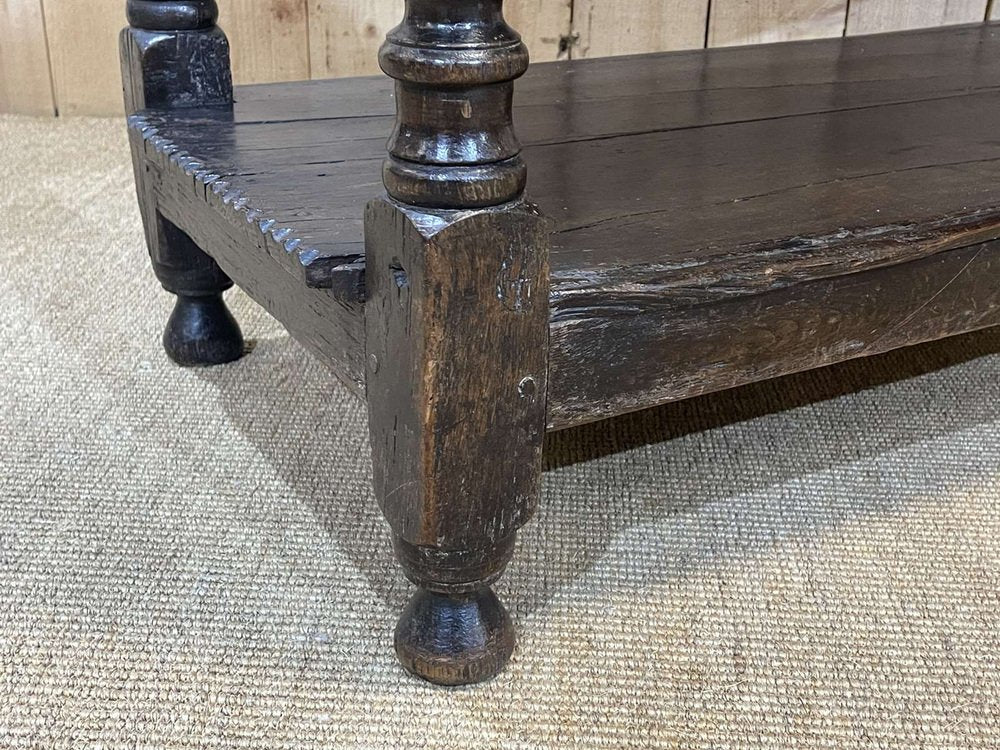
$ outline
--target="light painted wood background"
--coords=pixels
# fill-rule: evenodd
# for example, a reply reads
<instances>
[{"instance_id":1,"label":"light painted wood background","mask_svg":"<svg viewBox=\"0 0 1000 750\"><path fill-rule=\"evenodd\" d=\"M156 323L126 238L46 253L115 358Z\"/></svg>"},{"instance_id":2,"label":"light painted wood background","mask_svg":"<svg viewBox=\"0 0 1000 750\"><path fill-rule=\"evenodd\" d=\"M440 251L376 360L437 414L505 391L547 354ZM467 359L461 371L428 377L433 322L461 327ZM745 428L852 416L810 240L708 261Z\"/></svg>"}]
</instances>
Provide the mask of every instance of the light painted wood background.
<instances>
[{"instance_id":1,"label":"light painted wood background","mask_svg":"<svg viewBox=\"0 0 1000 750\"><path fill-rule=\"evenodd\" d=\"M507 16L528 42L534 60L576 58L857 34L1000 19L1000 0L506 0ZM0 111L44 115L112 115L120 112L121 100L116 37L124 22L125 0L0 0ZM236 82L241 83L335 77L377 72L376 51L386 32L401 16L402 0L220 0L223 27L232 41Z\"/></svg>"}]
</instances>

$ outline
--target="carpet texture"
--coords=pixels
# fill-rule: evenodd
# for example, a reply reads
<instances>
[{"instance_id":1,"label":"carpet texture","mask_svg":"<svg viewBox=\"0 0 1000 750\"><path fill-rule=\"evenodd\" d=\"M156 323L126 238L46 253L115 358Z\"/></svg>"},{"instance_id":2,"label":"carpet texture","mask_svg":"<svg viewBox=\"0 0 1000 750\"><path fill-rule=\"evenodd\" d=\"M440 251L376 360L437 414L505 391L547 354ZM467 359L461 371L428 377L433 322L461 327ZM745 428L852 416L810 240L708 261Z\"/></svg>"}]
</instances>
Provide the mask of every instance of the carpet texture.
<instances>
[{"instance_id":1,"label":"carpet texture","mask_svg":"<svg viewBox=\"0 0 1000 750\"><path fill-rule=\"evenodd\" d=\"M541 511L520 537L517 557L497 589L512 610L521 641L508 671L487 686L453 690L430 687L403 674L391 653L392 628L409 591L391 556L388 534L372 499L365 408L241 292L227 297L254 350L242 362L210 370L182 370L167 362L158 340L172 303L147 268L122 122L107 120L40 121L0 117L0 456L0 748L997 748L1000 735L1000 332L989 331L686 402L549 436Z\"/></svg>"}]
</instances>

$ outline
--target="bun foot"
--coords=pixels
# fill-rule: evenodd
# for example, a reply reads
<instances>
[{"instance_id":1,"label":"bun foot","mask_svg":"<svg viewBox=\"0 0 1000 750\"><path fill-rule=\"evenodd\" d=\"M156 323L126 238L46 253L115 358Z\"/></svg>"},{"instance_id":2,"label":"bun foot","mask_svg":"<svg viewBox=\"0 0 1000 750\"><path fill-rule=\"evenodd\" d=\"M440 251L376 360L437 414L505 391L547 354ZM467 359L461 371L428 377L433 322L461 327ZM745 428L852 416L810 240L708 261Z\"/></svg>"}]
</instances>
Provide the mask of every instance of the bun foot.
<instances>
[{"instance_id":1,"label":"bun foot","mask_svg":"<svg viewBox=\"0 0 1000 750\"><path fill-rule=\"evenodd\" d=\"M216 365L231 362L244 356L244 340L238 324L224 303L221 293L203 296L187 296L179 295L163 336L163 344L167 354L176 364L187 367Z\"/></svg>"},{"instance_id":2,"label":"bun foot","mask_svg":"<svg viewBox=\"0 0 1000 750\"><path fill-rule=\"evenodd\" d=\"M414 675L436 684L453 686L474 684L494 677L503 669L512 654L515 643L514 627L506 610L491 589L485 588L463 595L445 595L421 589L412 597L401 617L395 633L395 647L397 655L404 668Z\"/></svg>"}]
</instances>

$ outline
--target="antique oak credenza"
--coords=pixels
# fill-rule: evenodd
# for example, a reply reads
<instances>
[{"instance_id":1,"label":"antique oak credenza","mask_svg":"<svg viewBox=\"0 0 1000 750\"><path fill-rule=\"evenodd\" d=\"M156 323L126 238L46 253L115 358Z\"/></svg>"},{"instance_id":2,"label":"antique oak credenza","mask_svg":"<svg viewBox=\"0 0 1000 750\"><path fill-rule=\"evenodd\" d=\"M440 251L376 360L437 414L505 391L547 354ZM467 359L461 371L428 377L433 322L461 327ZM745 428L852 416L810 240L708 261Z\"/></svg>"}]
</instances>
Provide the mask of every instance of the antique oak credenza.
<instances>
[{"instance_id":1,"label":"antique oak credenza","mask_svg":"<svg viewBox=\"0 0 1000 750\"><path fill-rule=\"evenodd\" d=\"M120 53L138 195L154 272L176 301L162 343L180 365L214 365L243 355L243 337L221 296L235 281L368 403L375 494L390 525L399 563L417 588L396 629L396 651L406 669L433 682L465 685L501 671L515 646L511 619L491 589L514 552L516 530L529 520L537 501L544 433L671 401L1000 323L1000 26L987 24L874 36L535 65L501 13L502 0L406 0L402 23L390 32L379 56L385 76L232 88L227 40L217 24L216 0L128 0Z\"/></svg>"}]
</instances>

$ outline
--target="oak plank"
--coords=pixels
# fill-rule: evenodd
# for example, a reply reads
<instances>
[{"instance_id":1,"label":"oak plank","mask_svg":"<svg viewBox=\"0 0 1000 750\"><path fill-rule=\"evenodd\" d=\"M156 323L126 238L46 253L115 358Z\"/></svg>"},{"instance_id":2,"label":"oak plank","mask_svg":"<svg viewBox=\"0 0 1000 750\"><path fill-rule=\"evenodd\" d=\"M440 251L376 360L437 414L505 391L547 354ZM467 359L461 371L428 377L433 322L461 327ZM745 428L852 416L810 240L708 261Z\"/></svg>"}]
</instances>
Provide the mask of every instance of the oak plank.
<instances>
[{"instance_id":1,"label":"oak plank","mask_svg":"<svg viewBox=\"0 0 1000 750\"><path fill-rule=\"evenodd\" d=\"M558 429L671 400L683 398L1000 323L1000 289L992 282L1000 268L1000 241L977 243L972 233L969 244L912 261L781 286L759 294L728 299L722 294L692 305L660 300L639 306L627 298L617 311L612 306L583 319L568 322L556 307L552 310L548 428ZM161 205L169 218L182 224L258 302L271 312L360 395L364 384L362 309L357 303L341 303L324 290L304 290L279 264L283 249L218 195L200 188L197 180L179 179L169 164L147 149L152 162L162 169Z\"/></svg>"},{"instance_id":2,"label":"oak plank","mask_svg":"<svg viewBox=\"0 0 1000 750\"><path fill-rule=\"evenodd\" d=\"M847 14L847 0L760 0L750 4L742 0L714 0L711 5L708 41L709 47L766 43L842 36Z\"/></svg>"},{"instance_id":3,"label":"oak plank","mask_svg":"<svg viewBox=\"0 0 1000 750\"><path fill-rule=\"evenodd\" d=\"M41 0L0 0L0 113L10 113L36 115L54 115L55 109Z\"/></svg>"},{"instance_id":4,"label":"oak plank","mask_svg":"<svg viewBox=\"0 0 1000 750\"><path fill-rule=\"evenodd\" d=\"M607 284L616 268L634 266L644 252L653 266L665 249L652 238L696 239L723 252L742 245L745 257L755 257L748 243L761 237L777 238L771 213L796 200L802 211L784 224L789 233L820 234L853 217L839 213L838 185L873 171L928 169L942 133L952 132L949 160L966 161L990 158L990 122L974 115L984 107L976 102L1000 88L1000 48L989 26L903 33L881 37L876 47L867 40L835 39L760 48L736 47L648 56L641 67L624 58L552 63L533 67L518 89L516 115L528 162L530 192L558 222L554 270L582 271L594 257ZM224 176L298 251L289 268L314 286L337 286L334 275L347 274L341 289L356 290L363 205L378 192L385 139L393 124L391 92L387 80L372 78L238 89L235 117L201 110L147 118L163 137L196 156L205 169ZM891 136L900 117L908 123L901 136L921 145L902 152ZM940 209L963 197L961 181L943 192ZM914 182L895 192L904 215ZM951 116L974 118L959 132L950 127ZM559 261L562 252L576 253L576 260ZM858 137L867 127L882 137ZM946 44L949 55L928 54ZM772 165L762 175L758 164ZM827 173L837 167L836 181Z\"/></svg>"},{"instance_id":5,"label":"oak plank","mask_svg":"<svg viewBox=\"0 0 1000 750\"><path fill-rule=\"evenodd\" d=\"M847 21L846 34L851 35L877 33L909 29L984 21L987 11L987 0L908 0L859 0L851 3Z\"/></svg>"},{"instance_id":6,"label":"oak plank","mask_svg":"<svg viewBox=\"0 0 1000 750\"><path fill-rule=\"evenodd\" d=\"M350 3L339 0L308 0L309 47L312 64L311 77L318 79L374 74L378 72L377 52L388 31L402 19L402 4L391 0L354 0Z\"/></svg>"},{"instance_id":7,"label":"oak plank","mask_svg":"<svg viewBox=\"0 0 1000 750\"><path fill-rule=\"evenodd\" d=\"M125 25L125 3L120 0L90 0L84 10L75 2L61 2L57 1L43 4L47 32L56 105L60 115L114 115L124 112L122 96L121 72L118 54L118 34Z\"/></svg>"},{"instance_id":8,"label":"oak plank","mask_svg":"<svg viewBox=\"0 0 1000 750\"><path fill-rule=\"evenodd\" d=\"M219 0L220 22L230 41L233 66L234 81L238 84L303 80L310 78L310 66L308 40L308 17L307 0Z\"/></svg>"},{"instance_id":9,"label":"oak plank","mask_svg":"<svg viewBox=\"0 0 1000 750\"><path fill-rule=\"evenodd\" d=\"M572 57L581 59L662 51L700 48L704 46L709 2L705 0L632 0L626 3L615 3L604 0L575 0L573 16L574 33L580 36L572 48Z\"/></svg>"},{"instance_id":10,"label":"oak plank","mask_svg":"<svg viewBox=\"0 0 1000 750\"><path fill-rule=\"evenodd\" d=\"M521 35L529 49L532 62L544 62L556 60L561 56L561 43L563 38L570 35L574 0L505 0L505 13L509 22Z\"/></svg>"},{"instance_id":11,"label":"oak plank","mask_svg":"<svg viewBox=\"0 0 1000 750\"><path fill-rule=\"evenodd\" d=\"M732 47L644 55L640 65L631 57L603 58L534 66L516 83L517 130L525 142L536 138L526 130L545 120L550 126L549 135L558 132L598 134L610 126L610 119L664 128L736 118L747 119L771 112L774 117L796 112L836 109L841 100L867 104L960 93L968 86L991 85L993 72L989 59L970 67L963 58L980 46L981 27L922 29L881 36L874 50L862 40L827 39L760 49ZM302 82L286 86L239 86L234 116L237 123L300 121L394 116L393 82L382 74L368 77ZM594 112L577 118L578 109L604 103L601 124L594 123ZM756 92L774 87L776 96L760 97ZM521 116L527 106L538 109L529 120ZM936 54L944 44L952 54ZM660 101L670 98L675 106L660 105ZM336 130L339 134L348 123L338 123ZM689 93L698 88L697 99ZM382 138L384 130L371 135ZM677 103L686 114L678 114Z\"/></svg>"},{"instance_id":12,"label":"oak plank","mask_svg":"<svg viewBox=\"0 0 1000 750\"><path fill-rule=\"evenodd\" d=\"M786 287L755 296L694 306L648 307L640 314L610 314L587 325L567 326L551 321L548 429L559 429L659 404L725 389L1000 324L1000 288L993 282L1000 270L1000 241L992 240L905 263Z\"/></svg>"},{"instance_id":13,"label":"oak plank","mask_svg":"<svg viewBox=\"0 0 1000 750\"><path fill-rule=\"evenodd\" d=\"M398 0L308 0L309 18L309 47L313 66L312 77L318 79L375 74L379 72L377 53L388 31L401 21L403 6ZM506 0L505 14L510 24L519 31L528 46L534 61L555 60L558 56L561 37L569 33L573 0Z\"/></svg>"},{"instance_id":14,"label":"oak plank","mask_svg":"<svg viewBox=\"0 0 1000 750\"><path fill-rule=\"evenodd\" d=\"M363 393L363 314L361 304L340 301L328 290L307 288L283 267L287 251L283 244L256 222L246 220L246 212L237 199L205 177L191 179L182 166L182 160L144 139L141 130L133 128L129 133L134 147L144 154L149 168L148 179L156 195L157 207L168 220L179 226L210 254L236 283L289 330L299 341L318 354L339 379L358 393Z\"/></svg>"}]
</instances>

